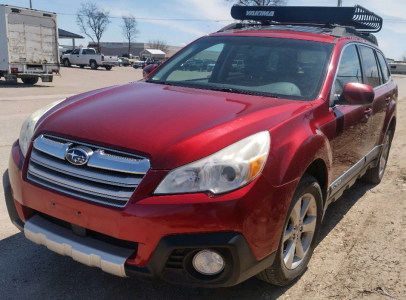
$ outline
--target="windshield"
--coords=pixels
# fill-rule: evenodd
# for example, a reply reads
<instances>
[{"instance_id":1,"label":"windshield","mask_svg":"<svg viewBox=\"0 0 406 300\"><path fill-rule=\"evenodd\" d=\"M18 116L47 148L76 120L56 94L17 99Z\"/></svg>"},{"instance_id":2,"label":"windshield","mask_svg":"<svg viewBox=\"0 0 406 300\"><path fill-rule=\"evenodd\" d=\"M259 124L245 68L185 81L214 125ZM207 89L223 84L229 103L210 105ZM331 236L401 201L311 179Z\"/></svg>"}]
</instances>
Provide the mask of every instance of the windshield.
<instances>
[{"instance_id":1,"label":"windshield","mask_svg":"<svg viewBox=\"0 0 406 300\"><path fill-rule=\"evenodd\" d=\"M147 82L189 87L201 89L219 90L229 92L302 100L312 100L316 98L321 88L333 48L333 44L300 40L257 37L206 37L197 41L177 54L159 69Z\"/></svg>"}]
</instances>

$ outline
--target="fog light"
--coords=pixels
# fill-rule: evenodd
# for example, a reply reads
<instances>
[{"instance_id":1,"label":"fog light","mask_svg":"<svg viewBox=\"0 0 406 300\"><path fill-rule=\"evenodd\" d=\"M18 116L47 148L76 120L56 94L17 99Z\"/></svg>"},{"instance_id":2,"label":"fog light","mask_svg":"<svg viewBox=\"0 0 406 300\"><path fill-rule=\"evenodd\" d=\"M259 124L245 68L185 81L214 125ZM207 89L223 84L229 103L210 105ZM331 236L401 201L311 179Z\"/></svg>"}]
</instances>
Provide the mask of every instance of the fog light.
<instances>
[{"instance_id":1,"label":"fog light","mask_svg":"<svg viewBox=\"0 0 406 300\"><path fill-rule=\"evenodd\" d=\"M204 250L199 252L194 256L193 261L193 266L195 270L202 274L207 275L215 275L219 273L224 269L225 265L224 258L223 260L222 256L215 252L210 250Z\"/></svg>"}]
</instances>

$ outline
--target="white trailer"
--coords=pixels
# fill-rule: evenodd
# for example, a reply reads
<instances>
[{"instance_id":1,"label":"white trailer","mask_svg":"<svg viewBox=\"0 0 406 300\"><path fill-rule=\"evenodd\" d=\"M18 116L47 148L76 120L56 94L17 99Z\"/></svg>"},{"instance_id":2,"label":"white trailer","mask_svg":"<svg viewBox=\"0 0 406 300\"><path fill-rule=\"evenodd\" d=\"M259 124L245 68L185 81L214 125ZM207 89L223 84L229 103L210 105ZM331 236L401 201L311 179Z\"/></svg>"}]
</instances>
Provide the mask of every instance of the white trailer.
<instances>
[{"instance_id":1,"label":"white trailer","mask_svg":"<svg viewBox=\"0 0 406 300\"><path fill-rule=\"evenodd\" d=\"M54 74L59 75L60 64L59 61L58 36L57 15L53 13L23 8L7 5L0 5L0 79L3 75L7 81L16 81L18 77L26 84L33 84L37 83L39 78L44 82L52 82Z\"/></svg>"}]
</instances>

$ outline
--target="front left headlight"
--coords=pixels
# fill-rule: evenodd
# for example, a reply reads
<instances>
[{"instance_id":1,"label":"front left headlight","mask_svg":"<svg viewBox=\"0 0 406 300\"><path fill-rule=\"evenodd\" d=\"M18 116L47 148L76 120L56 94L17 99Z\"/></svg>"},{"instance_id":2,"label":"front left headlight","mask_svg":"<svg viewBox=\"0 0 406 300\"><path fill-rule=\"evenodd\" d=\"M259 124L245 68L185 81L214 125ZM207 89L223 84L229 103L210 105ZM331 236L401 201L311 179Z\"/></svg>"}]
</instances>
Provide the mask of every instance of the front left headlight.
<instances>
[{"instance_id":1,"label":"front left headlight","mask_svg":"<svg viewBox=\"0 0 406 300\"><path fill-rule=\"evenodd\" d=\"M264 131L248 137L221 150L209 156L194 162L175 169L168 173L155 190L154 194L180 194L185 193L208 192L215 194L223 193L240 188L255 179L261 172L267 159L270 148L271 139L268 131Z\"/></svg>"},{"instance_id":2,"label":"front left headlight","mask_svg":"<svg viewBox=\"0 0 406 300\"><path fill-rule=\"evenodd\" d=\"M65 100L66 99L64 99L57 101L53 102L42 108L33 113L31 116L26 119L21 128L20 133L19 142L21 151L25 157L27 153L36 125L39 119L48 111L55 106L61 102Z\"/></svg>"}]
</instances>

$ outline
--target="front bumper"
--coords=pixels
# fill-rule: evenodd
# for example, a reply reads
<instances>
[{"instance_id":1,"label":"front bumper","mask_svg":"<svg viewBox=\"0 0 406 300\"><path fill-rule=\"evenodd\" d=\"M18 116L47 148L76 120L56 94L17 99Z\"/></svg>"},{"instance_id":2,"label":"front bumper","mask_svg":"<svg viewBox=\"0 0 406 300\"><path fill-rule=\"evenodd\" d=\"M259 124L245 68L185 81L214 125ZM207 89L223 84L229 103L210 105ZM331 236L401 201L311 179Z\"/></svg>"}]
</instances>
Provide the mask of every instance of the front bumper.
<instances>
[{"instance_id":1,"label":"front bumper","mask_svg":"<svg viewBox=\"0 0 406 300\"><path fill-rule=\"evenodd\" d=\"M250 184L234 192L215 197L203 194L160 196L153 196L152 192L168 171L150 171L145 177L125 208L119 209L96 204L56 192L30 182L25 178L26 167L17 142L13 145L9 168L9 176L11 184L10 192L6 199L14 209L9 210L14 219L17 211L18 220L13 223L22 225L34 216L44 214L74 226L79 226L91 231L119 240L137 243L137 250L125 262L125 275L142 275L149 278L158 278L166 282L202 286L228 286L236 284L254 275L272 264L278 245L286 213L297 182L292 182L283 186L275 188L261 175ZM195 273L190 268L190 260L194 252L212 247L224 254L231 268L210 279ZM184 255L177 268L171 268L170 260L173 255L177 257Z\"/></svg>"}]
</instances>

